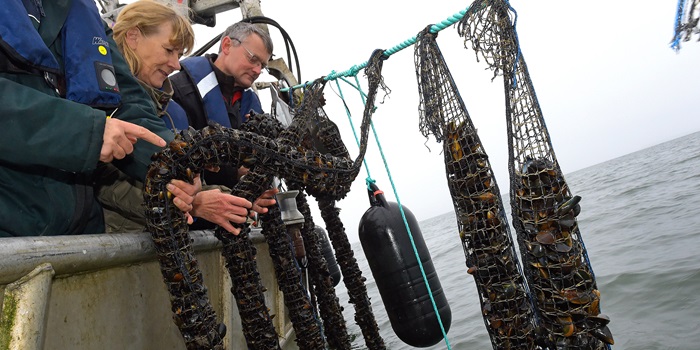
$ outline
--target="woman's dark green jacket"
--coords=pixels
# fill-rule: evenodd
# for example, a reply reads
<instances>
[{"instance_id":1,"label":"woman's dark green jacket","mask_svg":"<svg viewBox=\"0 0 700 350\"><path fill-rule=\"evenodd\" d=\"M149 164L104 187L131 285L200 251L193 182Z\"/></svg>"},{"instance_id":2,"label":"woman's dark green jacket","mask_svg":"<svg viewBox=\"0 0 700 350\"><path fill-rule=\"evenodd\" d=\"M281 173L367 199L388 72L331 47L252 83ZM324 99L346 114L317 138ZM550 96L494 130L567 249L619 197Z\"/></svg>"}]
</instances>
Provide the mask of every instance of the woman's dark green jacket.
<instances>
[{"instance_id":1,"label":"woman's dark green jacket","mask_svg":"<svg viewBox=\"0 0 700 350\"><path fill-rule=\"evenodd\" d=\"M102 211L93 194L92 174L98 163L107 113L113 112L96 109L61 98L45 81L43 76L0 72L0 236L27 236L99 233L104 231ZM131 74L127 64L110 37L109 44L123 102L113 117L146 127L168 141L172 140L172 134L156 114L149 97ZM38 30L43 40L62 66L61 27L70 5L70 0L43 1L45 15ZM139 140L133 154L122 160L113 162L125 173L142 181L151 157L159 148Z\"/></svg>"}]
</instances>

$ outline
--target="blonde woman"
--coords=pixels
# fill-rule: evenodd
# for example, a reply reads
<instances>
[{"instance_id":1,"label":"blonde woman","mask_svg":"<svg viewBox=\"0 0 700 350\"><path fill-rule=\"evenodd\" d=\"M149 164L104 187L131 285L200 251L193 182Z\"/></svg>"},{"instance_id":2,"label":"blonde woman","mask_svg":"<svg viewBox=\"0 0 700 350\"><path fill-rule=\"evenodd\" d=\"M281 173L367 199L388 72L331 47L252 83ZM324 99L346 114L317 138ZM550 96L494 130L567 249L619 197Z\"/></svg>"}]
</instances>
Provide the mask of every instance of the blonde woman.
<instances>
[{"instance_id":1,"label":"blonde woman","mask_svg":"<svg viewBox=\"0 0 700 350\"><path fill-rule=\"evenodd\" d=\"M172 100L172 87L168 75L180 69L179 59L182 55L189 53L194 43L194 33L189 21L170 8L155 1L141 0L125 6L120 13L113 28L114 32L113 37L138 81L151 97L159 115L172 123L172 118L176 115L184 116L184 110ZM133 180L129 180L114 168L109 168L104 171L100 181L102 185L99 194L104 209L107 232L120 232L143 231L145 226L145 217L143 205L142 184ZM230 195L227 188L216 186L206 186L204 191L199 192L195 197L191 214L215 223L234 235L241 231L230 223L245 223L250 207L261 214L267 211L265 207L276 203L270 194L266 194L264 199L259 199L254 206L246 199Z\"/></svg>"}]
</instances>

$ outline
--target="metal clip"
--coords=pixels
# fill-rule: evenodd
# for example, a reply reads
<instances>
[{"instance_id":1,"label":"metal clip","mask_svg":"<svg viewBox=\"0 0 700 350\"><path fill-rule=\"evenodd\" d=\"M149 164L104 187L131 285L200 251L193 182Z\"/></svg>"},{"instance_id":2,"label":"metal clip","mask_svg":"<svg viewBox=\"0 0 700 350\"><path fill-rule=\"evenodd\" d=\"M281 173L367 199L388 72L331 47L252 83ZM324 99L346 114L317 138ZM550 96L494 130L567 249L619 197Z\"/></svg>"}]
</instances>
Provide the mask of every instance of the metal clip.
<instances>
[{"instance_id":1,"label":"metal clip","mask_svg":"<svg viewBox=\"0 0 700 350\"><path fill-rule=\"evenodd\" d=\"M45 71L44 76L45 80L50 87L54 89L59 96L61 96L61 94L58 83L56 75L53 74Z\"/></svg>"}]
</instances>

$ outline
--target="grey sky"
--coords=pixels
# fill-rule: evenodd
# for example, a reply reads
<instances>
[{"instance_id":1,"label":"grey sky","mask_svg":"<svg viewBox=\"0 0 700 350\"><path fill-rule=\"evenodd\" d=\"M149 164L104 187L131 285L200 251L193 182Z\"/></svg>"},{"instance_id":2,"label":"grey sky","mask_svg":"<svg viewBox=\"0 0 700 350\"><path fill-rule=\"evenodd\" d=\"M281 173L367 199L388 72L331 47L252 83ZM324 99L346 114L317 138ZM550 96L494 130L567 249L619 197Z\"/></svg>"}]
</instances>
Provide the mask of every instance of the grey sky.
<instances>
[{"instance_id":1,"label":"grey sky","mask_svg":"<svg viewBox=\"0 0 700 350\"><path fill-rule=\"evenodd\" d=\"M655 2L653 6L630 0L577 2L546 0L512 0L511 4L518 13L517 28L521 46L558 160L565 174L684 135L700 130L697 85L700 80L700 42L683 42L679 53L670 49L677 1ZM281 24L291 37L299 54L303 80L308 81L335 71L344 71L367 60L374 48L388 49L414 36L427 25L442 21L466 8L471 2L436 1L412 3L382 0L343 2L312 0L303 1L263 0L263 13ZM374 114L373 121L401 202L421 221L453 210L445 176L440 144L422 136L418 129L418 98L412 46L391 56L384 64L383 77L392 92ZM437 39L486 150L501 190L506 192L508 184L507 146L502 78L491 81L492 74L483 62L476 62L474 51L466 49L455 28L450 27L440 32ZM368 176L363 168L347 198L337 203L350 240L356 242L358 221L369 205L364 179ZM326 112L340 128L352 157L356 156L358 151L344 108L331 89L336 83L329 83L326 89ZM391 201L396 201L375 141L371 140L366 157L371 176ZM241 16L239 9L218 15L216 28L197 28L197 48ZM359 94L345 83L340 84L352 114L355 127L359 129L362 107ZM270 29L276 44L276 57L287 57L279 31ZM323 227L322 218L315 209L314 220ZM358 75L366 92L364 71Z\"/></svg>"}]
</instances>

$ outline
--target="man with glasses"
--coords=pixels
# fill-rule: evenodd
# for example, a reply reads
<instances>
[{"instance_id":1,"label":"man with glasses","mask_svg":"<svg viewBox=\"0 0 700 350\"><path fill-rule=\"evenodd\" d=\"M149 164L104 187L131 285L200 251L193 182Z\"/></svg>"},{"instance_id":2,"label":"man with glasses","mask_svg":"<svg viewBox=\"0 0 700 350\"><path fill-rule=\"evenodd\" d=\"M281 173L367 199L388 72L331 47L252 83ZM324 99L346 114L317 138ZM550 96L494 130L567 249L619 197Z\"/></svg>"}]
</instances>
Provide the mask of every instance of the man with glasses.
<instances>
[{"instance_id":1,"label":"man with glasses","mask_svg":"<svg viewBox=\"0 0 700 350\"><path fill-rule=\"evenodd\" d=\"M172 120L172 125L166 117L166 125L182 131L190 126L198 130L208 125L210 120L223 126L237 129L247 118L251 111L262 114L262 107L259 99L251 87L268 63L272 55L273 43L268 33L252 23L238 22L228 27L223 33L218 54L208 54L203 57L190 57L181 61L181 71L171 77L174 92L173 99L182 106L187 115L187 120ZM203 177L204 183L222 185L223 193L233 186L246 169L223 165L217 173L205 171ZM194 229L205 229L213 226L202 219L190 227Z\"/></svg>"},{"instance_id":2,"label":"man with glasses","mask_svg":"<svg viewBox=\"0 0 700 350\"><path fill-rule=\"evenodd\" d=\"M178 131L191 126L197 130L207 126L210 120L227 127L238 128L251 110L262 114L260 102L256 94L250 88L268 63L272 55L273 45L269 34L254 24L239 22L227 28L221 37L219 54L208 54L203 57L190 57L181 61L182 70L171 78L174 90L173 99L185 109L188 121L173 121Z\"/></svg>"}]
</instances>

